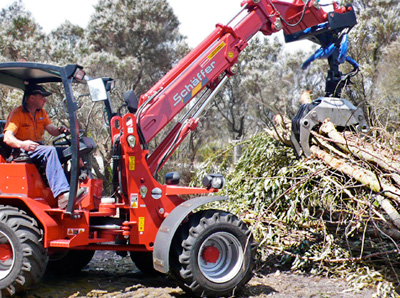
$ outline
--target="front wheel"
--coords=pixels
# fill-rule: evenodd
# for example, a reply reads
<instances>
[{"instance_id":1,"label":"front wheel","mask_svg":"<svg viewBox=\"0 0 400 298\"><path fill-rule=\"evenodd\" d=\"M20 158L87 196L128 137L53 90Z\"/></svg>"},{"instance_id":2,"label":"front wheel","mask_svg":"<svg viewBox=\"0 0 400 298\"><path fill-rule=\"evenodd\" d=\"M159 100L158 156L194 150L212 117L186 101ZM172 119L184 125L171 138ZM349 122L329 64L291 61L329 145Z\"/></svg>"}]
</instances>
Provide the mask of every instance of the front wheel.
<instances>
[{"instance_id":1,"label":"front wheel","mask_svg":"<svg viewBox=\"0 0 400 298\"><path fill-rule=\"evenodd\" d=\"M195 296L218 297L232 295L235 290L239 290L252 277L253 273L255 249L256 247L251 234L244 223L232 214L216 210L205 210L191 215L188 222L182 225L178 230L173 242L174 247L171 248L171 270L173 274L182 288L189 293Z\"/></svg>"},{"instance_id":2,"label":"front wheel","mask_svg":"<svg viewBox=\"0 0 400 298\"><path fill-rule=\"evenodd\" d=\"M37 222L23 211L13 207L7 206L0 206L0 293L2 297L12 296L16 293L23 292L40 280L45 270L47 263L47 254L42 243L42 232L38 227Z\"/></svg>"}]
</instances>

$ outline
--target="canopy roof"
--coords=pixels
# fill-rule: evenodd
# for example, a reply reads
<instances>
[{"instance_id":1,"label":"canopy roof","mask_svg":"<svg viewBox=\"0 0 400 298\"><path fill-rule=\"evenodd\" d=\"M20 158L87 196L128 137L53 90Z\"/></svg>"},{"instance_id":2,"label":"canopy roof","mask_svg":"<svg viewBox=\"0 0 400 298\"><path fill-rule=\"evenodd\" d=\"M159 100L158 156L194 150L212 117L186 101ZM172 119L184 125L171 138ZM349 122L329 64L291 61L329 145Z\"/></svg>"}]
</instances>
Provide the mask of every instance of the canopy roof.
<instances>
[{"instance_id":1,"label":"canopy roof","mask_svg":"<svg viewBox=\"0 0 400 298\"><path fill-rule=\"evenodd\" d=\"M78 67L79 69L83 68L76 64L70 64L64 67L56 66L52 65L28 62L10 62L6 63L0 63L0 84L24 90L28 84L35 84L57 82L62 82L63 78L67 78L73 75Z\"/></svg>"}]
</instances>

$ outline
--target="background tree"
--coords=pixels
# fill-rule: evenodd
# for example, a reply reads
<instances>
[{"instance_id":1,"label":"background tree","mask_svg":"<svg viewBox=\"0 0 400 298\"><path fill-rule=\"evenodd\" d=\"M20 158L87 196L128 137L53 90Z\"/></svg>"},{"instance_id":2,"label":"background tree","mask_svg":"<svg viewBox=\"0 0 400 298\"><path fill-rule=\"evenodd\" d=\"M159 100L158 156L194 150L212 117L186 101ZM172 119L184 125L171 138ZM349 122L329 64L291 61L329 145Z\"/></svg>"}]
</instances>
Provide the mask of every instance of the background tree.
<instances>
[{"instance_id":1,"label":"background tree","mask_svg":"<svg viewBox=\"0 0 400 298\"><path fill-rule=\"evenodd\" d=\"M0 10L0 62L11 61L16 61L22 59L36 61L43 61L45 56L46 48L45 34L42 33L41 28L35 21L30 13L24 7L20 1L16 1L7 8ZM21 103L22 93L2 86L0 86L1 105L0 112L1 119L6 119L10 110Z\"/></svg>"},{"instance_id":2,"label":"background tree","mask_svg":"<svg viewBox=\"0 0 400 298\"><path fill-rule=\"evenodd\" d=\"M288 52L283 50L283 44L275 37L267 37L259 35L250 41L248 46L241 55L238 62L239 72L229 80L223 92L218 95L213 106L222 117L216 127L228 130L230 139L235 140L246 138L262 130L267 126L271 125L271 119L277 114L282 114L291 119L298 110L300 94L305 90L312 90L315 98L324 94L326 67L323 61L316 61L311 69L302 70L301 65L312 52L302 51ZM221 146L227 141L226 136L222 139ZM220 122L225 123L222 127Z\"/></svg>"},{"instance_id":3,"label":"background tree","mask_svg":"<svg viewBox=\"0 0 400 298\"><path fill-rule=\"evenodd\" d=\"M105 76L114 78L118 84L112 98L114 107L116 110L123 102L123 93L131 89L139 96L144 93L173 67L188 49L183 37L179 32L179 22L168 2L164 0L151 1L147 0L100 0L95 7L95 12L92 16L87 30L87 39L90 46L89 54L83 58L83 62L87 67L88 72L93 76ZM111 157L110 142L107 129L98 121L88 121L89 129L98 138L99 150L106 168L110 168ZM91 115L102 115L101 107L96 107ZM155 138L155 143L159 140Z\"/></svg>"},{"instance_id":4,"label":"background tree","mask_svg":"<svg viewBox=\"0 0 400 298\"><path fill-rule=\"evenodd\" d=\"M0 55L9 60L15 61L20 59L31 60L43 60L47 46L45 35L42 31L42 29L35 21L30 12L26 11L24 7L20 1L12 3L7 9L2 9L0 13Z\"/></svg>"},{"instance_id":5,"label":"background tree","mask_svg":"<svg viewBox=\"0 0 400 298\"><path fill-rule=\"evenodd\" d=\"M168 2L164 0L100 0L95 7L95 12L92 16L88 28L88 38L89 42L93 47L95 53L106 52L113 55L119 59L130 57L135 60L136 67L129 71L135 73L136 78L133 80L129 80L130 88L136 91L137 95L144 93L168 71L181 57L181 50L178 48L184 46L183 41L183 37L178 30L179 22Z\"/></svg>"},{"instance_id":6,"label":"background tree","mask_svg":"<svg viewBox=\"0 0 400 298\"><path fill-rule=\"evenodd\" d=\"M257 120L258 125L262 127L269 124L270 120L275 114L280 113L290 118L294 116L299 106L298 100L301 94L305 90L311 90L315 97L323 95L324 81L325 83L326 70L322 61L316 61L312 68L305 70L301 70L301 65L311 53L311 51L297 50L292 52L284 51L283 46L277 38L263 37L252 40L249 46L246 50L243 56L243 85L251 99L252 117Z\"/></svg>"},{"instance_id":7,"label":"background tree","mask_svg":"<svg viewBox=\"0 0 400 298\"><path fill-rule=\"evenodd\" d=\"M385 75L385 71L381 66L385 58L384 54L387 48L397 40L400 34L400 3L396 0L389 0L385 1L375 0L371 1L357 0L352 2L355 8L357 16L358 24L352 29L350 39L351 45L350 55L360 64L361 74L357 76L353 79L354 84L346 95L349 98L357 105L362 105L364 108L364 112L369 118L373 125L381 124L385 126L390 121L399 121L392 118L387 118L386 111L387 105L391 102L386 102L381 93L377 87L377 83L381 77Z\"/></svg>"},{"instance_id":8,"label":"background tree","mask_svg":"<svg viewBox=\"0 0 400 298\"><path fill-rule=\"evenodd\" d=\"M51 32L48 37L50 46L48 55L50 59L58 64L76 63L77 61L81 61L83 57L89 55L90 51L90 45L86 37L86 30L80 26L74 25L68 21L67 21L62 24L56 29Z\"/></svg>"},{"instance_id":9,"label":"background tree","mask_svg":"<svg viewBox=\"0 0 400 298\"><path fill-rule=\"evenodd\" d=\"M112 95L112 99L115 112L122 103L123 93L130 89L134 89L138 95L145 92L165 74L182 56L188 49L183 37L178 30L179 23L167 1L163 0L152 1L146 0L127 1L123 0L101 0L95 7L95 11L87 28L82 28L66 22L47 35L42 32L40 27L25 9L20 1L14 3L9 7L1 12L1 23L0 51L3 60L15 61L21 58L37 62L49 62L57 64L77 63L84 66L89 76L94 77L110 77L116 80L117 86ZM81 127L95 139L98 145L98 153L106 169L110 168L111 156L109 132L102 116L103 110L101 103L93 105L85 102L85 98L81 98L83 105L78 113L78 119ZM47 109L54 122L67 122L67 116L63 111L62 102L62 88L54 87L52 91L57 95L48 101ZM5 119L10 109L20 103L21 93L19 93L14 101L8 105L2 100L3 119ZM76 97L85 90L76 90ZM109 180L107 170L105 175L105 182Z\"/></svg>"}]
</instances>

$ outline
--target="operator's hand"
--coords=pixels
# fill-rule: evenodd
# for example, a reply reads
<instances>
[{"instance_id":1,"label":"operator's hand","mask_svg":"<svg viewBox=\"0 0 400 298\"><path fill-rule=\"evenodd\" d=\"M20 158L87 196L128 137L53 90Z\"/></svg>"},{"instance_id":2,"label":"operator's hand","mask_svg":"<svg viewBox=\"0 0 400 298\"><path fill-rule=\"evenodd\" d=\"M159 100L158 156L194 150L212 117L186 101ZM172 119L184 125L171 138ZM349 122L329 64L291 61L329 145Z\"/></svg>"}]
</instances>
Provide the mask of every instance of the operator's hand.
<instances>
[{"instance_id":1,"label":"operator's hand","mask_svg":"<svg viewBox=\"0 0 400 298\"><path fill-rule=\"evenodd\" d=\"M70 133L70 129L63 125L62 124L59 128L58 126L58 130L61 135L61 133L68 134Z\"/></svg>"},{"instance_id":2,"label":"operator's hand","mask_svg":"<svg viewBox=\"0 0 400 298\"><path fill-rule=\"evenodd\" d=\"M34 151L40 144L30 140L24 140L26 141L22 141L21 148L22 149L26 151Z\"/></svg>"}]
</instances>

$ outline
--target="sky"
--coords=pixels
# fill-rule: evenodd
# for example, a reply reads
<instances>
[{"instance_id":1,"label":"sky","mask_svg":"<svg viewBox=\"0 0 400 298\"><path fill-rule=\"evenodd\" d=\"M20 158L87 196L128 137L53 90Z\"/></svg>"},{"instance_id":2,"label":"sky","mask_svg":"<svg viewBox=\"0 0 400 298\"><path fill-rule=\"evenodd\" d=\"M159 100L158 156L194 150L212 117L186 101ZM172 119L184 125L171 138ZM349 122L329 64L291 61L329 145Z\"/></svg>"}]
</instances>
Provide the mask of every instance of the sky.
<instances>
[{"instance_id":1,"label":"sky","mask_svg":"<svg viewBox=\"0 0 400 298\"><path fill-rule=\"evenodd\" d=\"M217 23L227 24L241 9L240 4L243 0L168 0L180 22L180 32L187 37L187 41L190 47L194 48L213 31ZM31 12L36 22L40 24L44 31L48 33L67 20L82 27L86 27L89 21L90 17L94 12L94 6L99 0L22 0L23 3L27 10ZM0 0L0 9L8 7L15 0ZM276 33L281 36L283 33ZM298 48L300 43L295 46ZM303 46L308 47L305 43Z\"/></svg>"}]
</instances>

